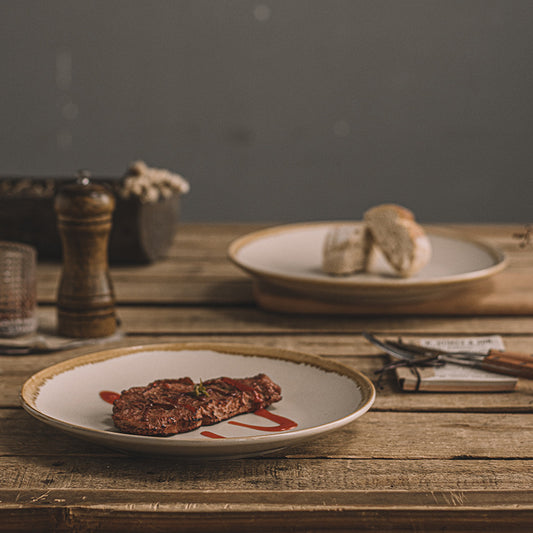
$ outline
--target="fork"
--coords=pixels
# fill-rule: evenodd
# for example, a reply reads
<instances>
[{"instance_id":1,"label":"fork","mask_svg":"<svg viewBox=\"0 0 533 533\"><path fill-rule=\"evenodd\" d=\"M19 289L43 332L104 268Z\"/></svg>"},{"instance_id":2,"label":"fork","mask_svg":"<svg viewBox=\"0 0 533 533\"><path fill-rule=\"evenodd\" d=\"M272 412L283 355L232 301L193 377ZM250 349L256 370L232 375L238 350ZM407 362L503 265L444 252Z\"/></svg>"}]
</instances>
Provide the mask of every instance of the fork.
<instances>
[{"instance_id":1,"label":"fork","mask_svg":"<svg viewBox=\"0 0 533 533\"><path fill-rule=\"evenodd\" d=\"M477 368L497 373L533 379L533 355L515 352L495 350L490 350L486 353L467 352L463 351L450 352L401 342L387 341L382 342L370 333L363 332L363 336L369 341L394 357L415 363L418 360L422 362L416 354L424 356L430 356L432 360Z\"/></svg>"}]
</instances>

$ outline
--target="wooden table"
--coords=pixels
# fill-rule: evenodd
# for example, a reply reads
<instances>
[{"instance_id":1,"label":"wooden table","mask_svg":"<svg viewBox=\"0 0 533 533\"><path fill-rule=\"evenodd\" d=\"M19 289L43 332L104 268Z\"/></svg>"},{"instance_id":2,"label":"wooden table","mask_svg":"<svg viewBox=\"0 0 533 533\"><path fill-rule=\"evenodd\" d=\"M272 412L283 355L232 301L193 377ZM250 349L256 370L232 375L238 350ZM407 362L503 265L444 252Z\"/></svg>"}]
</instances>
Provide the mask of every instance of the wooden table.
<instances>
[{"instance_id":1,"label":"wooden table","mask_svg":"<svg viewBox=\"0 0 533 533\"><path fill-rule=\"evenodd\" d=\"M87 348L41 355L1 357L0 420L0 531L248 531L347 531L362 530L533 531L533 382L521 381L514 393L402 393L392 377L386 380L371 411L337 432L268 457L197 463L172 459L131 457L78 440L33 420L19 405L19 392L24 381L35 372L57 362L88 352ZM225 258L229 241L261 226L255 225L183 225L167 260L152 265L115 267L111 271L119 304L118 311L128 336L113 345L121 346L167 341L222 341L273 346L315 353L356 368L369 376L385 362L383 356L360 337L363 330L392 335L425 336L501 334L510 350L533 351L533 316L528 314L473 316L303 316L265 312L253 304L251 280ZM460 229L498 245L510 255L511 264L505 275L533 282L533 247L521 249L512 235L521 228L517 226L465 226ZM43 324L54 320L59 264L39 264L39 313ZM526 284L515 298L532 299Z\"/></svg>"}]
</instances>

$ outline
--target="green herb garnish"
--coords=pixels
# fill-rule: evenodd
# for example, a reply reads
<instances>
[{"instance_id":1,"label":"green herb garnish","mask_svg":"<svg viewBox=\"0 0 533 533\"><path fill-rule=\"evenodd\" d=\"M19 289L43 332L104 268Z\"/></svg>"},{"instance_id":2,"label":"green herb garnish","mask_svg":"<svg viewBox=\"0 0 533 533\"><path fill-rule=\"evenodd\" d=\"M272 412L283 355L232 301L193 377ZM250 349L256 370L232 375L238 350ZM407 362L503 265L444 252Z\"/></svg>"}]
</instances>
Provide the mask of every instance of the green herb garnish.
<instances>
[{"instance_id":1,"label":"green herb garnish","mask_svg":"<svg viewBox=\"0 0 533 533\"><path fill-rule=\"evenodd\" d=\"M194 389L194 393L197 398L198 398L203 395L204 396L208 397L209 395L208 391L207 390L202 381L200 379L200 383L195 385Z\"/></svg>"}]
</instances>

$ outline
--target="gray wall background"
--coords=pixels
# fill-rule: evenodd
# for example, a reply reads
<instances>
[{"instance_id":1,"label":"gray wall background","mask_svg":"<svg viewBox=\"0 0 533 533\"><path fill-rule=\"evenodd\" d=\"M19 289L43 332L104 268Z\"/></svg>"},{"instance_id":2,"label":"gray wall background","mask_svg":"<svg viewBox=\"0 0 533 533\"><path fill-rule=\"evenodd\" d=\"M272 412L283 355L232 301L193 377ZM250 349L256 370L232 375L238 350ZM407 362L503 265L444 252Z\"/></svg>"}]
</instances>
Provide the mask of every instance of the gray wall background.
<instances>
[{"instance_id":1,"label":"gray wall background","mask_svg":"<svg viewBox=\"0 0 533 533\"><path fill-rule=\"evenodd\" d=\"M19 0L0 3L0 175L70 175L80 168L88 168L98 175L120 175L134 158L179 172L191 182L191 193L183 199L183 219L191 221L290 221L356 218L370 205L391 201L411 207L422 222L527 222L532 220L533 116L533 4L532 0L189 0L35 1Z\"/></svg>"}]
</instances>

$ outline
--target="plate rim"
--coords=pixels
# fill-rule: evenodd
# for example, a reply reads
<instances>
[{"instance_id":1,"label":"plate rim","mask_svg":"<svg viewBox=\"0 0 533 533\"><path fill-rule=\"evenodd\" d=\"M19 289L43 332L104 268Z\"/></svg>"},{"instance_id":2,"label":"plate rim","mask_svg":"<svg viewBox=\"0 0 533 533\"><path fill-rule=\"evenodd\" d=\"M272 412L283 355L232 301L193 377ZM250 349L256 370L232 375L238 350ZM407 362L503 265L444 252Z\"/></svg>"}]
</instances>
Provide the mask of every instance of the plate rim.
<instances>
[{"instance_id":1,"label":"plate rim","mask_svg":"<svg viewBox=\"0 0 533 533\"><path fill-rule=\"evenodd\" d=\"M101 350L62 361L37 372L25 381L20 392L22 407L32 416L45 423L74 434L84 434L105 437L120 441L127 450L127 443L161 443L161 449L176 448L176 455L179 455L179 448L202 443L202 448L219 450L237 445L252 445L262 441L276 443L281 435L285 441L304 439L309 434L322 434L342 426L361 416L370 409L376 399L376 390L371 380L359 370L353 369L341 363L310 353L275 347L238 343L195 342L171 343L153 343ZM209 350L220 353L239 356L272 358L291 363L304 363L325 371L334 372L349 378L358 386L361 392L361 400L356 409L347 415L319 425L292 431L242 437L227 437L223 439L203 440L196 438L190 439L170 440L159 437L116 433L72 423L47 414L37 408L36 403L40 388L50 379L67 371L83 366L146 351L194 351ZM114 449L119 446L110 444Z\"/></svg>"},{"instance_id":2,"label":"plate rim","mask_svg":"<svg viewBox=\"0 0 533 533\"><path fill-rule=\"evenodd\" d=\"M262 238L296 230L317 227L362 223L360 220L340 220L336 221L320 221L292 223L272 226L251 232L241 236L231 241L227 249L227 256L234 265L256 278L293 287L322 289L343 288L350 290L370 291L374 289L403 290L407 288L425 288L455 286L485 279L502 271L509 265L509 257L500 249L480 240L468 237L450 228L438 228L422 225L428 235L438 236L470 244L483 249L493 258L494 264L486 268L466 273L447 276L434 279L388 278L369 280L348 279L330 276L319 279L276 273L259 268L252 267L242 262L237 255L245 246Z\"/></svg>"}]
</instances>

